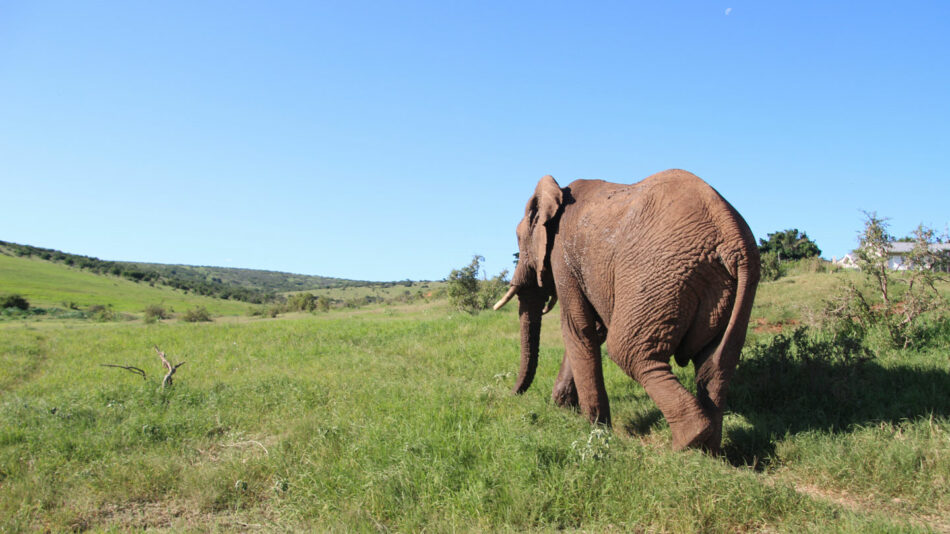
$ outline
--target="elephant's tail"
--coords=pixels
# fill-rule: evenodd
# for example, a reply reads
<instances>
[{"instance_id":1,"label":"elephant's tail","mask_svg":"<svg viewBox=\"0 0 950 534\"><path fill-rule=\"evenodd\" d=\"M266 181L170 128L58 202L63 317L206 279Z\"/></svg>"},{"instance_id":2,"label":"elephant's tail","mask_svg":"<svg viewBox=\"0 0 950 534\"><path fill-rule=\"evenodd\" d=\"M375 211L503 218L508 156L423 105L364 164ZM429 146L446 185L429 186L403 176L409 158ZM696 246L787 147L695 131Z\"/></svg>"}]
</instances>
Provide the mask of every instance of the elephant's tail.
<instances>
[{"instance_id":1,"label":"elephant's tail","mask_svg":"<svg viewBox=\"0 0 950 534\"><path fill-rule=\"evenodd\" d=\"M740 353L744 343L760 273L758 250L750 236L751 247L748 242L743 249L732 251L732 254L721 256L724 264L737 281L737 290L729 320L719 344L711 356L710 366L704 365L697 372L703 372L717 370L726 375L721 377L728 383L738 362Z\"/></svg>"}]
</instances>

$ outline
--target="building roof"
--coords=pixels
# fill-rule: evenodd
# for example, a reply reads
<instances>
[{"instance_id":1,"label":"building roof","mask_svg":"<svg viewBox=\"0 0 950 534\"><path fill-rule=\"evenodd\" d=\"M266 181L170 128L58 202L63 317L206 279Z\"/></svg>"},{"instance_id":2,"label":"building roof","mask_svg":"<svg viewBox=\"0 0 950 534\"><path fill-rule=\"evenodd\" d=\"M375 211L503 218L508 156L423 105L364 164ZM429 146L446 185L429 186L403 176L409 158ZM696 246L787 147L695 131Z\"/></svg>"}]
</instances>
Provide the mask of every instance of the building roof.
<instances>
[{"instance_id":1,"label":"building roof","mask_svg":"<svg viewBox=\"0 0 950 534\"><path fill-rule=\"evenodd\" d=\"M912 251L916 243L912 242L890 242L888 253L893 254L905 254ZM930 245L929 248L932 251L950 251L950 243L936 243Z\"/></svg>"}]
</instances>

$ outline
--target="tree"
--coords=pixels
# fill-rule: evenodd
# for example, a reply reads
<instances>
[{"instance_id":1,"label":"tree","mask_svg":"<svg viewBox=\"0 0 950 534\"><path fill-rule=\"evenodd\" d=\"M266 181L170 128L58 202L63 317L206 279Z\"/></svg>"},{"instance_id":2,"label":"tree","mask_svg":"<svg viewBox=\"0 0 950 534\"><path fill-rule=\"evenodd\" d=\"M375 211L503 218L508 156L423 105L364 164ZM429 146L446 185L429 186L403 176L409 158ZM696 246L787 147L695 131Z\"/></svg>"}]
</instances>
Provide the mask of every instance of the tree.
<instances>
[{"instance_id":1,"label":"tree","mask_svg":"<svg viewBox=\"0 0 950 534\"><path fill-rule=\"evenodd\" d=\"M460 311L471 313L476 313L480 310L489 308L496 299L501 296L508 284L506 269L491 279L478 280L481 262L485 259L479 255L474 255L470 264L459 269L453 269L447 279L447 291L450 302Z\"/></svg>"},{"instance_id":2,"label":"tree","mask_svg":"<svg viewBox=\"0 0 950 534\"><path fill-rule=\"evenodd\" d=\"M906 348L923 341L927 336L924 315L933 311L939 319L948 306L946 300L938 291L935 284L945 276L940 272L946 269L950 258L935 246L939 242L932 230L920 224L915 232L913 249L906 255L909 268L900 274L888 269L888 254L894 240L888 229L887 219L878 217L876 213L865 212L865 225L859 235L860 245L857 251L859 266L880 297L880 304L853 284L849 284L846 293L831 303L831 315L848 331L865 332L870 328L880 328L885 334L887 343L893 348Z\"/></svg>"},{"instance_id":3,"label":"tree","mask_svg":"<svg viewBox=\"0 0 950 534\"><path fill-rule=\"evenodd\" d=\"M447 279L447 290L450 302L460 311L466 311L473 314L479 310L478 287L478 282L477 275L480 268L480 263L485 259L479 255L475 255L469 265L458 269L453 269Z\"/></svg>"},{"instance_id":4,"label":"tree","mask_svg":"<svg viewBox=\"0 0 950 534\"><path fill-rule=\"evenodd\" d=\"M875 212L864 212L865 220L864 228L859 235L860 245L856 251L860 268L865 274L869 278L878 286L885 308L889 307L890 303L889 285L890 277L888 271L888 251L894 239L888 230L887 218L879 218Z\"/></svg>"},{"instance_id":5,"label":"tree","mask_svg":"<svg viewBox=\"0 0 950 534\"><path fill-rule=\"evenodd\" d=\"M764 254L772 252L777 254L779 261L785 261L801 259L820 255L821 251L818 247L815 242L808 238L807 234L796 229L789 229L779 232L771 233L767 235L767 239L759 239L759 246L760 254Z\"/></svg>"}]
</instances>

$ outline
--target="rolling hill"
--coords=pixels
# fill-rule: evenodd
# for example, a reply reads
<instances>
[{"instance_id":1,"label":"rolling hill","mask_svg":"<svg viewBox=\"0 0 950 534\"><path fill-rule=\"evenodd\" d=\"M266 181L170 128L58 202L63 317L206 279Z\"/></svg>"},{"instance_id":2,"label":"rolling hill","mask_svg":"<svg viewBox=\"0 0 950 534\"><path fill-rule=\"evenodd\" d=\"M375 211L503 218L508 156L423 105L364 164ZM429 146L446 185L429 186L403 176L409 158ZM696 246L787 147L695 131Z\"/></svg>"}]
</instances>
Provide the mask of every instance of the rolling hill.
<instances>
[{"instance_id":1,"label":"rolling hill","mask_svg":"<svg viewBox=\"0 0 950 534\"><path fill-rule=\"evenodd\" d=\"M19 257L0 254L0 294L11 293L22 294L35 307L50 309L55 308L84 310L94 306L105 306L122 313L140 313L148 304L159 304L171 310L181 311L198 306L203 306L215 315L232 315L244 313L253 306L248 303L200 295L148 282L136 282L119 276L98 274L63 264L30 257Z\"/></svg>"},{"instance_id":2,"label":"rolling hill","mask_svg":"<svg viewBox=\"0 0 950 534\"><path fill-rule=\"evenodd\" d=\"M260 304L271 302L280 299L281 294L301 291L361 288L380 289L393 287L397 282L373 282L260 270L234 268L112 261L50 249L0 241L0 256L35 260L35 263L20 263L19 266L39 269L44 272L56 272L60 273L80 271L91 275L104 276L113 284L118 280L136 283L144 283L152 287L164 287L202 296ZM68 270L49 270L38 266L42 263L63 267ZM8 268L15 272L16 268L8 262ZM21 273L20 279L30 279L25 274ZM100 280L92 285L105 282Z\"/></svg>"}]
</instances>

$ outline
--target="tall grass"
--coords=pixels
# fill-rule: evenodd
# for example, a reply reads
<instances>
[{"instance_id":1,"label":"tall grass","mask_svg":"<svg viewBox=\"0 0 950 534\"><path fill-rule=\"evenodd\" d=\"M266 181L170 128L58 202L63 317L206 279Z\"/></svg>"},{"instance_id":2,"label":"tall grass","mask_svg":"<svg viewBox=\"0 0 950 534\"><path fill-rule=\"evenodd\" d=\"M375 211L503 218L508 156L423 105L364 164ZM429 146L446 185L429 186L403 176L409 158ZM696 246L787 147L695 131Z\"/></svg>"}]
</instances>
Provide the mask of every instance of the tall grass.
<instances>
[{"instance_id":1,"label":"tall grass","mask_svg":"<svg viewBox=\"0 0 950 534\"><path fill-rule=\"evenodd\" d=\"M548 530L718 532L750 530L791 531L926 530L916 517L947 517L948 422L946 404L937 401L948 372L939 354L917 353L909 371L900 359L877 361L869 379L849 377L847 368L832 378L850 385L856 403L884 401L902 386L904 412L869 409L867 415L826 426L793 406L769 406L773 402L796 403L792 384L766 404L753 397L772 379L753 364L740 379L752 388L753 399L735 395L726 423L725 460L695 452L671 453L669 429L643 390L608 362L605 371L616 427L604 436L571 411L555 408L548 399L562 352L556 318L544 322L538 380L523 397L510 395L518 353L517 321L513 311L472 315L453 313L442 303L239 323L89 324L0 329L0 530L16 531L120 528L209 529L261 528L278 530L505 531ZM869 504L844 505L795 490L802 484L866 493ZM185 360L171 389L159 389L162 371L152 345L157 345L176 362ZM148 379L114 368L99 366L105 362L145 368ZM918 516L892 513L895 498ZM808 409L829 409L833 401L818 399ZM681 380L691 382L692 369L680 369ZM864 391L865 384L885 391Z\"/></svg>"}]
</instances>

